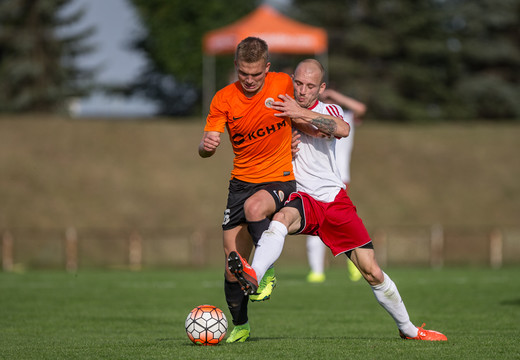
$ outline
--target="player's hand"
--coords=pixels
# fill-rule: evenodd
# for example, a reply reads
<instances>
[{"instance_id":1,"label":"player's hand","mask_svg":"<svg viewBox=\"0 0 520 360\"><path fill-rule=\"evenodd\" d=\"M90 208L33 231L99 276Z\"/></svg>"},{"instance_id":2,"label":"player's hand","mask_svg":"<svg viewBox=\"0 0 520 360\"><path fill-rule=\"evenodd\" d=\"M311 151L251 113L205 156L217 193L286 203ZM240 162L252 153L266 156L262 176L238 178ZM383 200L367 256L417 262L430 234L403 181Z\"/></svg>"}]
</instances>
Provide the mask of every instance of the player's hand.
<instances>
[{"instance_id":1,"label":"player's hand","mask_svg":"<svg viewBox=\"0 0 520 360\"><path fill-rule=\"evenodd\" d=\"M271 104L271 108L280 112L273 115L280 117L289 117L295 119L301 116L300 112L302 108L296 101L296 100L291 97L287 94L283 95L281 93L278 97L281 101L276 101Z\"/></svg>"},{"instance_id":2,"label":"player's hand","mask_svg":"<svg viewBox=\"0 0 520 360\"><path fill-rule=\"evenodd\" d=\"M214 154L217 148L220 144L220 133L205 133L201 142L199 145L199 155L202 157L208 157Z\"/></svg>"},{"instance_id":3,"label":"player's hand","mask_svg":"<svg viewBox=\"0 0 520 360\"><path fill-rule=\"evenodd\" d=\"M301 141L300 140L301 135L297 132L299 131L294 130L292 134L291 151L293 159L299 150L298 145Z\"/></svg>"},{"instance_id":4,"label":"player's hand","mask_svg":"<svg viewBox=\"0 0 520 360\"><path fill-rule=\"evenodd\" d=\"M216 150L220 143L220 136L215 135L211 134L206 134L208 135L204 137L204 150L209 151L214 151Z\"/></svg>"}]
</instances>

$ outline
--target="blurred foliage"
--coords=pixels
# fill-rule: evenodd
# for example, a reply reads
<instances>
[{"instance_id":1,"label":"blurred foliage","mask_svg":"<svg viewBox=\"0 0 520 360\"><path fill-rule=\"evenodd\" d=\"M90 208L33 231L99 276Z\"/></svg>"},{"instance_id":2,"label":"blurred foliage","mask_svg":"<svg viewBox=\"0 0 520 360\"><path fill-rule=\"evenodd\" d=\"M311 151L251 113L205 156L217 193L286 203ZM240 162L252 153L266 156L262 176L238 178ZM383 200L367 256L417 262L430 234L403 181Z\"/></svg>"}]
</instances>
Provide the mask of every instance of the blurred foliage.
<instances>
[{"instance_id":1,"label":"blurred foliage","mask_svg":"<svg viewBox=\"0 0 520 360\"><path fill-rule=\"evenodd\" d=\"M293 16L298 20L326 28L329 35L329 76L331 85L366 102L369 110L369 116L400 121L447 119L520 119L520 106L517 100L520 96L520 37L519 30L520 0L389 0L385 1L365 0L322 0L318 2L310 0L293 0Z\"/></svg>"},{"instance_id":2,"label":"blurred foliage","mask_svg":"<svg viewBox=\"0 0 520 360\"><path fill-rule=\"evenodd\" d=\"M158 101L161 107L160 111L161 115L184 115L192 112L200 99L202 82L202 37L208 31L227 25L254 10L259 2L238 0L217 1L195 0L188 1L172 0L131 0L140 15L144 26L147 31L142 37L135 40L132 47L143 54L147 60L147 65L138 79L128 89L128 93L141 93ZM233 68L229 58L218 58L217 69L223 68L222 62L227 61L228 68ZM220 79L228 77L228 71L219 72Z\"/></svg>"},{"instance_id":3,"label":"blurred foliage","mask_svg":"<svg viewBox=\"0 0 520 360\"><path fill-rule=\"evenodd\" d=\"M519 95L520 39L518 31L520 7L520 0L389 0L385 1L367 0L294 0L283 12L290 18L327 29L330 41L328 66L330 85L367 103L370 117L399 121L427 121L445 119L520 119ZM254 9L254 3L209 1L186 2L159 0L132 0L139 10L148 31L148 35L136 42L136 48L145 53L151 62L136 86L154 97L163 99L165 114L191 114L200 99L202 68L201 40L205 32L228 24ZM292 63L274 55L273 70L279 70Z\"/></svg>"},{"instance_id":4,"label":"blurred foliage","mask_svg":"<svg viewBox=\"0 0 520 360\"><path fill-rule=\"evenodd\" d=\"M320 0L293 0L268 3L284 5L277 9L293 19L325 28L329 36L328 73L329 85L368 104L368 117L403 122L469 119L520 120L520 0ZM93 71L75 67L75 58L92 50L85 42L94 29L89 28L66 37L57 37L57 30L81 19L83 10L64 16L61 9L75 0L2 0L0 4L0 111L55 111L64 108L69 98L86 94ZM261 4L262 0L191 0L126 0L135 7L145 30L132 41L131 48L145 56L146 66L129 86L107 86L109 91L130 95L141 94L160 104L160 115L176 116L200 113L202 81L202 38L206 32L225 26L245 16ZM216 78L217 88L227 84L232 66L232 55L216 57ZM281 71L307 55L297 57L274 55L272 70Z\"/></svg>"},{"instance_id":5,"label":"blurred foliage","mask_svg":"<svg viewBox=\"0 0 520 360\"><path fill-rule=\"evenodd\" d=\"M58 34L59 29L78 22L85 13L82 9L66 16L60 11L74 0L5 0L0 2L0 112L58 112L66 110L69 101L88 92L88 79L92 76L92 71L77 68L74 60L79 56L94 50L84 42L93 34L94 28L88 28L76 33L60 36Z\"/></svg>"}]
</instances>

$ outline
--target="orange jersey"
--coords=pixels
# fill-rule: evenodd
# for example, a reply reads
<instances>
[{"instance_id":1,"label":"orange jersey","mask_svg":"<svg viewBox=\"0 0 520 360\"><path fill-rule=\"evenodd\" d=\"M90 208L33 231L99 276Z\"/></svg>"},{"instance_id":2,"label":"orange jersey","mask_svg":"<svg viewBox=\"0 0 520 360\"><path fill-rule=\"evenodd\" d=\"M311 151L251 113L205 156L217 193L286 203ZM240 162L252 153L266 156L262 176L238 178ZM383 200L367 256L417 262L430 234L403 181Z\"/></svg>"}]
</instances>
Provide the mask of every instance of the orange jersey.
<instances>
[{"instance_id":1,"label":"orange jersey","mask_svg":"<svg viewBox=\"0 0 520 360\"><path fill-rule=\"evenodd\" d=\"M234 166L230 177L247 182L256 183L295 180L292 165L291 144L292 134L290 118L284 117L277 117L273 115L277 112L269 107L270 102L279 101L278 94L293 96L293 85L290 76L284 73L269 72L266 77L264 85L261 91L250 98L245 96L238 81L225 87L216 93L211 103L209 114L206 121L205 131L214 131L223 133L226 127L234 150Z\"/></svg>"}]
</instances>

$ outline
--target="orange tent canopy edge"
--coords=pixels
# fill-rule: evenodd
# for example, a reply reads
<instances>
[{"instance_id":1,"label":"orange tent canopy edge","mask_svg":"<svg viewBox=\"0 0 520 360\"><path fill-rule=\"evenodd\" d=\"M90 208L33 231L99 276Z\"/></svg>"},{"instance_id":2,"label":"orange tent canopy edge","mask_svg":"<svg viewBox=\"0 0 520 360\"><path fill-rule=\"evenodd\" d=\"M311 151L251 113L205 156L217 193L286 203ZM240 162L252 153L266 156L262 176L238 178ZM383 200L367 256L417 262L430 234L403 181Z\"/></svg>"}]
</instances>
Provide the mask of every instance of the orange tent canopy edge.
<instances>
[{"instance_id":1,"label":"orange tent canopy edge","mask_svg":"<svg viewBox=\"0 0 520 360\"><path fill-rule=\"evenodd\" d=\"M255 36L264 39L268 44L270 52L274 53L297 54L318 54L326 52L328 45L327 34L324 29L304 24L291 19L281 14L269 5L262 5L251 13L231 24L221 28L210 31L204 35L203 42L203 52L210 55L230 54L234 53L237 45L241 40L249 36Z\"/></svg>"}]
</instances>

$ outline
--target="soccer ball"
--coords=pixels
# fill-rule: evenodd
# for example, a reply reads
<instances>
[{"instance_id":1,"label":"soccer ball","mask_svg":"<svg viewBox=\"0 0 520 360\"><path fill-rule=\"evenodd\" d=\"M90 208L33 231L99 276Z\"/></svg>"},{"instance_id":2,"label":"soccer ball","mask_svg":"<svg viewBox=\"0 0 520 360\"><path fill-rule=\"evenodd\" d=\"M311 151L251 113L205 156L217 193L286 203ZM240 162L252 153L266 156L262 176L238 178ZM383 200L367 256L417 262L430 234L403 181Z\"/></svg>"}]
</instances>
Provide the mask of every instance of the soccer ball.
<instances>
[{"instance_id":1,"label":"soccer ball","mask_svg":"<svg viewBox=\"0 0 520 360\"><path fill-rule=\"evenodd\" d=\"M200 345L209 346L218 344L226 335L228 324L227 320L223 312L217 307L210 305L200 305L190 311L185 322L185 327L188 338L194 343Z\"/></svg>"}]
</instances>

